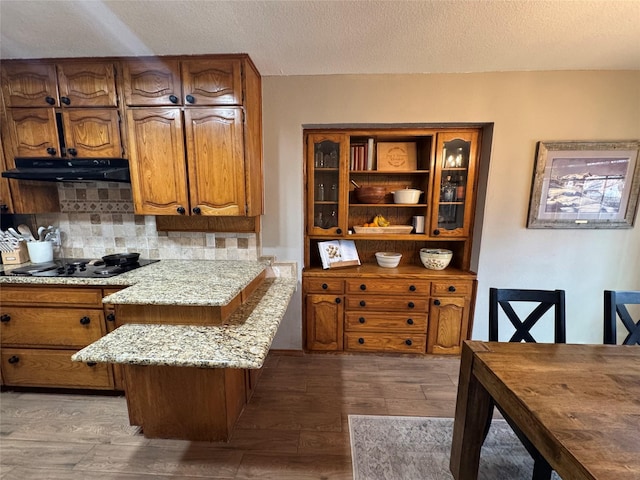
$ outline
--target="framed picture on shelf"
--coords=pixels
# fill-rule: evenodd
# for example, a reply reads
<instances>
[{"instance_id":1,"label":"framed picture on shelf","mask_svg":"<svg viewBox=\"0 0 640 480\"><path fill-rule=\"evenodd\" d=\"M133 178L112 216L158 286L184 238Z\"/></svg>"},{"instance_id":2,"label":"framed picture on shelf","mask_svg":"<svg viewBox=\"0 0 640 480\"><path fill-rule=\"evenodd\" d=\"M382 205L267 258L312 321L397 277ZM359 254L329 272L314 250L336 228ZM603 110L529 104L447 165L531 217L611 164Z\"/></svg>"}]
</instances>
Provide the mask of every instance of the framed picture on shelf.
<instances>
[{"instance_id":1,"label":"framed picture on shelf","mask_svg":"<svg viewBox=\"0 0 640 480\"><path fill-rule=\"evenodd\" d=\"M575 229L602 228L629 228L633 226L637 211L640 188L640 173L639 156L640 140L628 141L586 142L561 141L555 142L538 142L527 223L527 228L571 228Z\"/></svg>"}]
</instances>

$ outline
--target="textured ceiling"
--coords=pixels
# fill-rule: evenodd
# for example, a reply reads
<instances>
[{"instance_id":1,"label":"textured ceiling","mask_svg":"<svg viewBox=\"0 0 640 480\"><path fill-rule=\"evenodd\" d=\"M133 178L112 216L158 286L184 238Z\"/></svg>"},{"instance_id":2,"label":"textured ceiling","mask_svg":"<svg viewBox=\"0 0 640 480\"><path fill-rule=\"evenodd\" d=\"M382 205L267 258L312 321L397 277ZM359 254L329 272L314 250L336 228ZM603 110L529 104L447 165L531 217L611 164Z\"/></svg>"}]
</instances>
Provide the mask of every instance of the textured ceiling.
<instances>
[{"instance_id":1,"label":"textured ceiling","mask_svg":"<svg viewBox=\"0 0 640 480\"><path fill-rule=\"evenodd\" d=\"M106 0L62 1L0 0L0 58L154 55L216 53L249 53L263 76L371 73L444 73L548 70L640 69L640 0L614 1L558 0L554 1L440 0L406 1L316 1Z\"/></svg>"}]
</instances>

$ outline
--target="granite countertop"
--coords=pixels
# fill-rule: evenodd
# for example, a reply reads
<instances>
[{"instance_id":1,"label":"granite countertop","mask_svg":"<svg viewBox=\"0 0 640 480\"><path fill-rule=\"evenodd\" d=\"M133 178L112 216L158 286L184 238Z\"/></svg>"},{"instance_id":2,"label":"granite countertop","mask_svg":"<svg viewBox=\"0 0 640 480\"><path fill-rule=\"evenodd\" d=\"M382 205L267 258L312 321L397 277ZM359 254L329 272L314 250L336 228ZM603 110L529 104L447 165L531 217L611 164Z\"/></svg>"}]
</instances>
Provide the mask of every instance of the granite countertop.
<instances>
[{"instance_id":1,"label":"granite countertop","mask_svg":"<svg viewBox=\"0 0 640 480\"><path fill-rule=\"evenodd\" d=\"M214 260L210 261L198 260L162 260L161 261L109 278L42 277L20 276L0 276L0 284L66 285L73 286L116 286L129 287L107 297L102 302L111 304L142 304L200 306L222 306L227 304L234 298L253 280L266 269L267 263L254 261ZM2 266L8 269L12 266Z\"/></svg>"},{"instance_id":2,"label":"granite countertop","mask_svg":"<svg viewBox=\"0 0 640 480\"><path fill-rule=\"evenodd\" d=\"M297 279L279 278L267 278L241 307L237 309L223 325L209 326L125 324L72 356L73 361L88 362L209 368L237 368L256 369L261 367L266 357L281 320L284 315L297 284Z\"/></svg>"}]
</instances>

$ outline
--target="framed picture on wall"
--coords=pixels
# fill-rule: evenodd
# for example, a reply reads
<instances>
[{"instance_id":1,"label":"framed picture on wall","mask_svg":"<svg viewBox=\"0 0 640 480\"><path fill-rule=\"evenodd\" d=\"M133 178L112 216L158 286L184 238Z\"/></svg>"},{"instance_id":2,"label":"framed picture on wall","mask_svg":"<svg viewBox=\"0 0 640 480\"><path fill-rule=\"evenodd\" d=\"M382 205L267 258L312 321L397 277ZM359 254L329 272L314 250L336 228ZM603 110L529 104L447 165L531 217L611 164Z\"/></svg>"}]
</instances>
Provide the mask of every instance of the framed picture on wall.
<instances>
[{"instance_id":1,"label":"framed picture on wall","mask_svg":"<svg viewBox=\"0 0 640 480\"><path fill-rule=\"evenodd\" d=\"M638 208L638 201L640 189L640 161L639 156L640 140L627 141L587 142L560 141L554 142L539 141L537 147L527 225L528 228L570 228L577 229L600 228L629 228L633 227Z\"/></svg>"}]
</instances>

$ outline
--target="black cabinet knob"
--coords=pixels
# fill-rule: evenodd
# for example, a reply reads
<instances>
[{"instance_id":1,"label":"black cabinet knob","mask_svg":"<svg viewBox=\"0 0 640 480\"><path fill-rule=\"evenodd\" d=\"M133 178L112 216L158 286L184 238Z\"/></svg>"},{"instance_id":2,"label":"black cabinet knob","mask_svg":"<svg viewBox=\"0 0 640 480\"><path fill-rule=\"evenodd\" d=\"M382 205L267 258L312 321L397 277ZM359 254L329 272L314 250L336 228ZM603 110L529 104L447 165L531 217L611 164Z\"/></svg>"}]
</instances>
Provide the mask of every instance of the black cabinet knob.
<instances>
[{"instance_id":1,"label":"black cabinet knob","mask_svg":"<svg viewBox=\"0 0 640 480\"><path fill-rule=\"evenodd\" d=\"M442 304L441 303L440 300L437 299L433 301L434 305L438 306Z\"/></svg>"},{"instance_id":2,"label":"black cabinet knob","mask_svg":"<svg viewBox=\"0 0 640 480\"><path fill-rule=\"evenodd\" d=\"M440 234L440 230L438 229L437 229L433 231L433 233L436 237L437 236Z\"/></svg>"},{"instance_id":3,"label":"black cabinet knob","mask_svg":"<svg viewBox=\"0 0 640 480\"><path fill-rule=\"evenodd\" d=\"M365 319L364 317L360 317L359 319L359 323L363 324L365 323Z\"/></svg>"},{"instance_id":4,"label":"black cabinet knob","mask_svg":"<svg viewBox=\"0 0 640 480\"><path fill-rule=\"evenodd\" d=\"M55 99L52 97L49 96L45 97L45 102L50 105L54 105L55 103Z\"/></svg>"},{"instance_id":5,"label":"black cabinet knob","mask_svg":"<svg viewBox=\"0 0 640 480\"><path fill-rule=\"evenodd\" d=\"M448 291L453 292L457 291L456 290L455 286L449 286L448 289Z\"/></svg>"},{"instance_id":6,"label":"black cabinet knob","mask_svg":"<svg viewBox=\"0 0 640 480\"><path fill-rule=\"evenodd\" d=\"M0 212L5 213L6 213L10 210L9 209L8 205L5 204L1 204L0 207Z\"/></svg>"},{"instance_id":7,"label":"black cabinet knob","mask_svg":"<svg viewBox=\"0 0 640 480\"><path fill-rule=\"evenodd\" d=\"M408 302L408 308L414 308L415 306L414 302Z\"/></svg>"},{"instance_id":8,"label":"black cabinet knob","mask_svg":"<svg viewBox=\"0 0 640 480\"><path fill-rule=\"evenodd\" d=\"M416 291L416 287L413 285L412 284L409 288L409 290L413 292Z\"/></svg>"},{"instance_id":9,"label":"black cabinet knob","mask_svg":"<svg viewBox=\"0 0 640 480\"><path fill-rule=\"evenodd\" d=\"M412 341L411 339L407 339L406 341L405 339L405 343L407 346L411 346L412 345Z\"/></svg>"},{"instance_id":10,"label":"black cabinet knob","mask_svg":"<svg viewBox=\"0 0 640 480\"><path fill-rule=\"evenodd\" d=\"M407 319L407 324L412 325L414 324L414 322L412 318L408 318L410 319Z\"/></svg>"},{"instance_id":11,"label":"black cabinet knob","mask_svg":"<svg viewBox=\"0 0 640 480\"><path fill-rule=\"evenodd\" d=\"M60 97L61 102L66 105L70 105L71 102L69 98L64 96Z\"/></svg>"},{"instance_id":12,"label":"black cabinet knob","mask_svg":"<svg viewBox=\"0 0 640 480\"><path fill-rule=\"evenodd\" d=\"M90 324L91 320L89 317L85 316L80 319L80 324L85 325L86 325Z\"/></svg>"},{"instance_id":13,"label":"black cabinet knob","mask_svg":"<svg viewBox=\"0 0 640 480\"><path fill-rule=\"evenodd\" d=\"M52 147L48 147L46 150L46 151L48 154L53 156L56 155L56 149Z\"/></svg>"},{"instance_id":14,"label":"black cabinet knob","mask_svg":"<svg viewBox=\"0 0 640 480\"><path fill-rule=\"evenodd\" d=\"M13 364L18 363L20 359L16 356L14 355L8 359L8 363Z\"/></svg>"},{"instance_id":15,"label":"black cabinet knob","mask_svg":"<svg viewBox=\"0 0 640 480\"><path fill-rule=\"evenodd\" d=\"M178 97L174 95L170 95L169 97L169 101L172 103L177 104L178 102Z\"/></svg>"},{"instance_id":16,"label":"black cabinet knob","mask_svg":"<svg viewBox=\"0 0 640 480\"><path fill-rule=\"evenodd\" d=\"M78 151L74 148L68 148L67 151L71 156L77 156Z\"/></svg>"},{"instance_id":17,"label":"black cabinet knob","mask_svg":"<svg viewBox=\"0 0 640 480\"><path fill-rule=\"evenodd\" d=\"M340 298L336 298L335 301L336 304L340 304L341 303L341 299Z\"/></svg>"},{"instance_id":18,"label":"black cabinet knob","mask_svg":"<svg viewBox=\"0 0 640 480\"><path fill-rule=\"evenodd\" d=\"M364 344L365 342L366 341L362 338L358 338L358 343L360 344Z\"/></svg>"},{"instance_id":19,"label":"black cabinet knob","mask_svg":"<svg viewBox=\"0 0 640 480\"><path fill-rule=\"evenodd\" d=\"M106 316L106 320L111 322L115 321L115 317L116 318L114 313L110 313Z\"/></svg>"},{"instance_id":20,"label":"black cabinet knob","mask_svg":"<svg viewBox=\"0 0 640 480\"><path fill-rule=\"evenodd\" d=\"M2 323L9 322L11 320L11 316L8 314L2 314L0 317L0 322L4 322Z\"/></svg>"},{"instance_id":21,"label":"black cabinet knob","mask_svg":"<svg viewBox=\"0 0 640 480\"><path fill-rule=\"evenodd\" d=\"M323 283L321 287L323 290L327 290L328 288L328 284L324 283Z\"/></svg>"},{"instance_id":22,"label":"black cabinet knob","mask_svg":"<svg viewBox=\"0 0 640 480\"><path fill-rule=\"evenodd\" d=\"M86 365L90 367L94 367L98 364L95 362L87 362Z\"/></svg>"},{"instance_id":23,"label":"black cabinet knob","mask_svg":"<svg viewBox=\"0 0 640 480\"><path fill-rule=\"evenodd\" d=\"M187 103L191 104L195 103L195 98L191 95L186 95L186 99Z\"/></svg>"},{"instance_id":24,"label":"black cabinet knob","mask_svg":"<svg viewBox=\"0 0 640 480\"><path fill-rule=\"evenodd\" d=\"M184 207L180 206L178 207L176 208L178 209L176 209L179 214L181 214L181 215L186 213L186 211Z\"/></svg>"},{"instance_id":25,"label":"black cabinet knob","mask_svg":"<svg viewBox=\"0 0 640 480\"><path fill-rule=\"evenodd\" d=\"M361 284L360 287L360 289L364 291L367 288L365 284Z\"/></svg>"},{"instance_id":26,"label":"black cabinet knob","mask_svg":"<svg viewBox=\"0 0 640 480\"><path fill-rule=\"evenodd\" d=\"M366 306L366 302L363 300L362 299L359 303L359 304L361 307L365 307Z\"/></svg>"},{"instance_id":27,"label":"black cabinet knob","mask_svg":"<svg viewBox=\"0 0 640 480\"><path fill-rule=\"evenodd\" d=\"M192 209L192 211L193 213L198 215L201 214L201 208L197 206Z\"/></svg>"}]
</instances>

